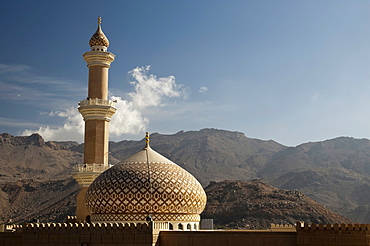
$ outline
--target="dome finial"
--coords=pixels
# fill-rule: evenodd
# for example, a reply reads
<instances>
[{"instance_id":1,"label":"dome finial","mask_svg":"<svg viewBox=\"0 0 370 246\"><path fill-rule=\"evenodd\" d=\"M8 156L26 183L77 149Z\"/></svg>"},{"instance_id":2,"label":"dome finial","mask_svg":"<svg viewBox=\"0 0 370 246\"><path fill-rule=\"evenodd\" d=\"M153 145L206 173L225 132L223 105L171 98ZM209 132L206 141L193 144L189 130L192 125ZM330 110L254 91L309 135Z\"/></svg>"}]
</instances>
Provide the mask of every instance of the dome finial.
<instances>
[{"instance_id":1,"label":"dome finial","mask_svg":"<svg viewBox=\"0 0 370 246\"><path fill-rule=\"evenodd\" d=\"M101 23L101 17L98 17L98 25L102 24Z\"/></svg>"},{"instance_id":2,"label":"dome finial","mask_svg":"<svg viewBox=\"0 0 370 246\"><path fill-rule=\"evenodd\" d=\"M146 137L145 135L146 141L146 147L148 147L149 146L150 138L149 132L146 132Z\"/></svg>"}]
</instances>

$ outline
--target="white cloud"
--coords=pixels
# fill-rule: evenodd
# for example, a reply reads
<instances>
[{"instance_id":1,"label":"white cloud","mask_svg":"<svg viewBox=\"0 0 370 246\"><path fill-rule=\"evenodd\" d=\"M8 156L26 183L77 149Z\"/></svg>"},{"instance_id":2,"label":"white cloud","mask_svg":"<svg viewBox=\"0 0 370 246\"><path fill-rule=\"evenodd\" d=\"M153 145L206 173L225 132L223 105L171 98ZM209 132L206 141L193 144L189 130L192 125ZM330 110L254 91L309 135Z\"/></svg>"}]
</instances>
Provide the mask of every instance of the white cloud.
<instances>
[{"instance_id":1,"label":"white cloud","mask_svg":"<svg viewBox=\"0 0 370 246\"><path fill-rule=\"evenodd\" d=\"M116 113L112 118L110 129L110 134L114 136L120 136L124 134L136 134L145 131L149 123L149 119L143 115L144 111L153 107L160 107L165 105L165 98L179 97L187 95L187 90L182 85L176 84L174 76L159 78L151 74L147 74L150 69L150 65L145 67L138 67L129 72L130 76L135 80L129 83L134 86L134 91L129 93L126 100L121 97L111 95L110 100L117 100L116 107L118 109ZM28 135L36 132L43 136L46 140L71 140L82 141L83 137L83 122L82 117L76 108L71 108L61 111L53 111L48 114L52 117L56 116L66 118L64 126L53 128L49 126L41 127L36 131L28 130L23 131L21 135Z\"/></svg>"},{"instance_id":2,"label":"white cloud","mask_svg":"<svg viewBox=\"0 0 370 246\"><path fill-rule=\"evenodd\" d=\"M204 93L208 91L208 87L203 86L201 87L200 87L199 91L200 93Z\"/></svg>"},{"instance_id":3,"label":"white cloud","mask_svg":"<svg viewBox=\"0 0 370 246\"><path fill-rule=\"evenodd\" d=\"M49 114L51 117L56 116L63 117L61 118L66 118L65 123L60 127L41 126L38 130L30 130L28 129L21 132L21 135L30 135L33 133L39 133L47 141L52 140L56 141L67 140L72 140L82 142L83 138L83 126L84 128L83 121L82 117L76 108L70 108L60 111L54 112L54 111Z\"/></svg>"},{"instance_id":4,"label":"white cloud","mask_svg":"<svg viewBox=\"0 0 370 246\"><path fill-rule=\"evenodd\" d=\"M150 65L145 67L138 67L130 71L129 73L135 81L129 83L134 86L134 91L128 94L128 99L124 100L120 97L111 96L111 100L117 100L116 106L118 110L114 116L113 116L110 128L110 133L114 136L120 136L123 134L136 134L144 131L149 123L149 119L143 115L145 110L151 107L160 107L164 105L165 98L179 97L187 95L187 91L182 84L176 84L174 76L170 76L161 78L157 78L155 75L147 74L150 69Z\"/></svg>"},{"instance_id":5,"label":"white cloud","mask_svg":"<svg viewBox=\"0 0 370 246\"><path fill-rule=\"evenodd\" d=\"M14 65L0 64L0 74L4 73L15 72L22 72L28 70L30 70L30 67L25 65Z\"/></svg>"}]
</instances>

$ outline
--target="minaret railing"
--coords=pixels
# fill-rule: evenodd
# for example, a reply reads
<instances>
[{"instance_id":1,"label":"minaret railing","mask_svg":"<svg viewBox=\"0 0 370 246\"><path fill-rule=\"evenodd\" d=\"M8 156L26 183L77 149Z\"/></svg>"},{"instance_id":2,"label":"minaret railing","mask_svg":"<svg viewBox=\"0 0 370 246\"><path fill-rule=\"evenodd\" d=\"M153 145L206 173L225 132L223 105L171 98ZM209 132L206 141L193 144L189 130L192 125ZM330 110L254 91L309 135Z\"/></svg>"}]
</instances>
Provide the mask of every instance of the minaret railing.
<instances>
[{"instance_id":1,"label":"minaret railing","mask_svg":"<svg viewBox=\"0 0 370 246\"><path fill-rule=\"evenodd\" d=\"M114 107L116 102L118 101L113 101L105 99L95 98L90 98L83 100L80 102L79 103L80 106L89 105L99 105L110 106Z\"/></svg>"}]
</instances>

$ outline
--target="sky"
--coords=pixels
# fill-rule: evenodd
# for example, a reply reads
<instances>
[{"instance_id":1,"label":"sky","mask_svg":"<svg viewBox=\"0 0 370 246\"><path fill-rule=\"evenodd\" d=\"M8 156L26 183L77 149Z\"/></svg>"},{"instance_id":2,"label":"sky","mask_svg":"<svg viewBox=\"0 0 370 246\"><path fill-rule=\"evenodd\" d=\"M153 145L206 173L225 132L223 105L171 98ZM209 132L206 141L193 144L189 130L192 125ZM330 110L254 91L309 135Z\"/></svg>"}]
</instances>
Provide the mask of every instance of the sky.
<instances>
[{"instance_id":1,"label":"sky","mask_svg":"<svg viewBox=\"0 0 370 246\"><path fill-rule=\"evenodd\" d=\"M109 51L116 55L109 72L109 97L117 102L118 112L112 117L110 139L114 141L142 139L146 131L173 134L179 131L199 130L205 128L213 128L242 132L248 137L275 141L288 146L346 136L357 138L370 138L370 9L370 1L313 0L309 1L284 0L248 1L209 0L165 1L158 0L60 1L8 1L0 0L1 31L0 56L0 131L16 135L28 135L38 131L46 140L71 140L83 142L83 121L77 110L78 102L87 97L87 68L81 54L90 50L88 43L97 27L97 17L102 16L102 28L110 42Z\"/></svg>"}]
</instances>

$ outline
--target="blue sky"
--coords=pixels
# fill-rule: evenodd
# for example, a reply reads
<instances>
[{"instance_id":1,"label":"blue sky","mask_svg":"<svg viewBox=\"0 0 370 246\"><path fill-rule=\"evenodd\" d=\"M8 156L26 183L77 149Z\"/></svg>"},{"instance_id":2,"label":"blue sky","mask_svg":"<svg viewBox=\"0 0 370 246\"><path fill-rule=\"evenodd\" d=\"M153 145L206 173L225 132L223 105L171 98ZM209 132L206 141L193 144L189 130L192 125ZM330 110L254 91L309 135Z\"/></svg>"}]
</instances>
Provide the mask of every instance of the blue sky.
<instances>
[{"instance_id":1,"label":"blue sky","mask_svg":"<svg viewBox=\"0 0 370 246\"><path fill-rule=\"evenodd\" d=\"M14 135L27 134L38 131L48 140L73 140L82 141L81 118L76 112L77 103L87 96L87 68L81 54L90 50L88 41L96 29L98 16L102 16L102 27L110 42L108 50L117 56L111 67L109 82L111 98L118 98L121 113L113 117L111 139L117 141L125 139L141 139L146 131L172 134L182 130L198 130L204 128L215 128L243 132L248 137L268 140L272 139L282 144L292 146L311 141L319 141L340 136L348 136L358 138L370 138L370 1L239 1L213 0L191 1L47 1L1 1L0 90L0 132L7 132Z\"/></svg>"}]
</instances>

